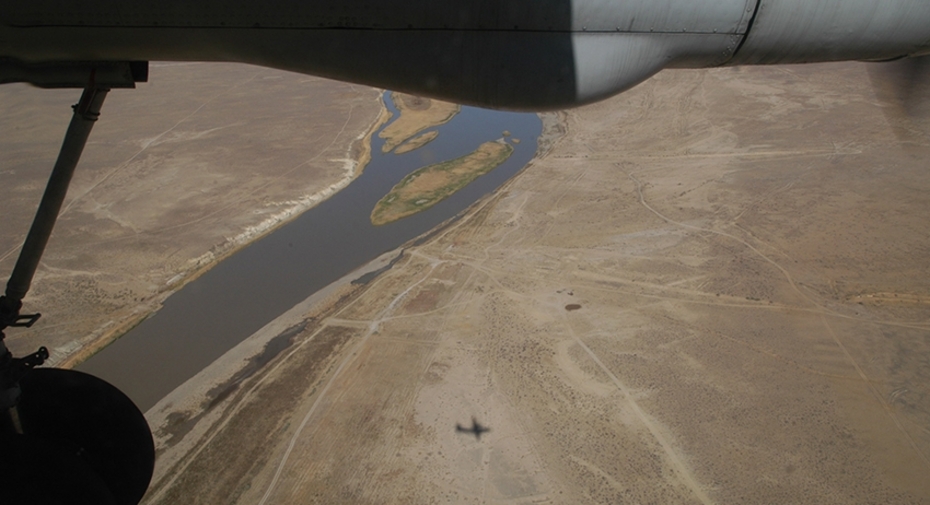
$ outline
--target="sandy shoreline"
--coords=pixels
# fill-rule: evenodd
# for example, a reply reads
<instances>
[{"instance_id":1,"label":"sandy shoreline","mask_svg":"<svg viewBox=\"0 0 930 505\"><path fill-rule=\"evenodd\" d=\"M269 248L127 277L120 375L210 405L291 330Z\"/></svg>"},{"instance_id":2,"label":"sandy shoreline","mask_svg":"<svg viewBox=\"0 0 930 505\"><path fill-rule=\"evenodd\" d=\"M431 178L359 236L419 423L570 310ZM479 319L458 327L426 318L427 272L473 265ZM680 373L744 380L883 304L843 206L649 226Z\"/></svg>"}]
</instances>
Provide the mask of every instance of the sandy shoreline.
<instances>
[{"instance_id":1,"label":"sandy shoreline","mask_svg":"<svg viewBox=\"0 0 930 505\"><path fill-rule=\"evenodd\" d=\"M166 296L226 256L240 249L351 182L365 163L369 149L362 140L384 117L380 91L292 73L246 65L208 63L184 65L153 64L150 82L133 89L111 92L74 176L66 200L23 309L44 314L36 326L9 332L5 343L15 355L29 354L42 344L51 352L50 365L71 366L129 329L157 309ZM7 202L6 225L0 232L0 270L11 271L61 144L61 134L77 94L76 90L41 90L13 83L0 90L0 124L6 132L3 141L5 155L0 162L0 198Z\"/></svg>"},{"instance_id":2,"label":"sandy shoreline","mask_svg":"<svg viewBox=\"0 0 930 505\"><path fill-rule=\"evenodd\" d=\"M75 367L127 333L140 323L157 312L167 298L201 276L228 257L290 222L338 192L360 176L371 159L371 139L377 130L390 119L391 115L383 103L383 95L379 94L377 100L382 108L376 120L367 130L356 137L346 151L345 164L345 176L340 180L314 193L299 199L281 202L289 207L268 217L258 224L250 226L235 236L227 238L223 243L200 256L188 262L189 267L173 276L157 298L123 310L131 315L109 322L106 327L92 334L91 341L68 355L53 354L47 362L48 366L67 368Z\"/></svg>"},{"instance_id":3,"label":"sandy shoreline","mask_svg":"<svg viewBox=\"0 0 930 505\"><path fill-rule=\"evenodd\" d=\"M177 388L145 413L154 431L165 423L171 409L177 410L198 405L209 399L206 394L217 385L235 375L253 358L260 353L270 340L290 328L305 321L309 313L324 311L327 304L337 302L340 295L357 288L351 284L369 274L384 269L410 244L419 242L423 237L434 235L456 220L457 216L396 249L384 253L373 260L361 266L310 296L272 321L223 355L202 371ZM553 142L564 130L564 124L557 113L539 114L544 124L537 152L533 159L494 193L486 195L461 212L460 217L474 212L485 204L497 191L505 191L508 185L521 173L532 166L537 159L547 153ZM369 139L374 132L389 119L389 115L377 122L365 138ZM211 266L219 262L221 258L214 261Z\"/></svg>"},{"instance_id":4,"label":"sandy shoreline","mask_svg":"<svg viewBox=\"0 0 930 505\"><path fill-rule=\"evenodd\" d=\"M926 235L913 232L924 225L929 181L923 166L895 143L891 129L871 121L880 115L861 64L667 72L612 100L560 114L565 132L545 155L446 227L408 247L399 262L368 284L308 309L305 326L296 313L238 359L211 388L190 390L200 403L151 413L161 453L147 503L176 503L190 496L200 503L865 503L930 503L926 461L930 415L926 406L927 307L920 304L875 304L867 300L926 295ZM493 430L477 440L454 429L473 417Z\"/></svg>"},{"instance_id":5,"label":"sandy shoreline","mask_svg":"<svg viewBox=\"0 0 930 505\"><path fill-rule=\"evenodd\" d=\"M177 465L205 442L229 414L225 399L242 383L256 373L269 373L261 368L295 344L292 336L284 347L276 348L272 356L265 357L256 368L255 364L278 337L305 332L308 325L325 326L325 317L339 310L347 302L365 291L373 273L383 275L410 244L421 243L424 237L434 237L446 229L460 217L477 213L501 191L505 191L518 175L529 168L551 148L552 144L564 131L564 124L558 114L540 114L543 124L543 131L539 138L539 146L533 159L499 189L481 198L457 216L405 244L399 248L385 253L310 296L251 335L163 398L145 414L155 437L158 455L153 483L157 482L160 489L169 486L171 482L159 482L169 471L176 476ZM354 282L361 279L366 279L365 285Z\"/></svg>"},{"instance_id":6,"label":"sandy shoreline","mask_svg":"<svg viewBox=\"0 0 930 505\"><path fill-rule=\"evenodd\" d=\"M216 408L225 396L252 373L241 377L241 372L252 364L256 357L263 353L270 342L281 334L306 322L316 314L326 312L328 307L361 287L351 284L356 279L388 266L402 249L387 252L339 279L304 300L270 322L171 392L144 414L155 436L158 459L157 468L169 468L185 455L192 445L214 426L224 409ZM192 425L179 439L174 441L180 419ZM286 347L277 352L287 352ZM156 473L155 481L160 476Z\"/></svg>"}]
</instances>

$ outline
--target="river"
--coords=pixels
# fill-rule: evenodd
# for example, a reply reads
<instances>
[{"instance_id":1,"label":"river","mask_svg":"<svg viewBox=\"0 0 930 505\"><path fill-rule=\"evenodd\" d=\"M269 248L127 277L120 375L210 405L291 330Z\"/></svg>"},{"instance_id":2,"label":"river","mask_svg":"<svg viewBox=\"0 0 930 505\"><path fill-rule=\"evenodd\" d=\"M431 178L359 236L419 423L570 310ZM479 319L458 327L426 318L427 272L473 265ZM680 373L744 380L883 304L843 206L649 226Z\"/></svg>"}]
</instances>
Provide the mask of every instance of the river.
<instances>
[{"instance_id":1,"label":"river","mask_svg":"<svg viewBox=\"0 0 930 505\"><path fill-rule=\"evenodd\" d=\"M459 213L513 176L534 157L543 124L536 114L514 113L464 107L451 121L437 128L441 134L426 146L402 155L380 153L384 141L375 134L372 138L372 158L362 174L343 190L257 241L251 243L169 297L159 311L76 368L104 379L122 390L144 411L260 328L312 294L364 264L422 234ZM469 154L484 142L501 138L504 131L511 132L511 139L519 139L510 158L495 170L482 176L452 196L425 211L386 225L372 226L369 217L375 203L406 175L419 167ZM398 112L385 92L385 104L397 119Z\"/></svg>"}]
</instances>

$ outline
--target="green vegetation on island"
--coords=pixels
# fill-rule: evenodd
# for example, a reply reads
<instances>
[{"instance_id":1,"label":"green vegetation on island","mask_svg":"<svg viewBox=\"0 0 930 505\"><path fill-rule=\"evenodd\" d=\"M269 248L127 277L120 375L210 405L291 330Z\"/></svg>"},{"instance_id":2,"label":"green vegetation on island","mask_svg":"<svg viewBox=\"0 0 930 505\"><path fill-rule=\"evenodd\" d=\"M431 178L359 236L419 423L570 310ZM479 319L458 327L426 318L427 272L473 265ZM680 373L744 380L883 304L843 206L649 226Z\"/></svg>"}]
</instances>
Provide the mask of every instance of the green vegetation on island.
<instances>
[{"instance_id":1,"label":"green vegetation on island","mask_svg":"<svg viewBox=\"0 0 930 505\"><path fill-rule=\"evenodd\" d=\"M377 202L371 214L371 222L375 225L383 225L427 209L458 191L482 175L491 171L509 158L514 150L512 146L502 141L492 141L483 144L474 152L462 157L421 168L408 175L391 189L389 193Z\"/></svg>"}]
</instances>

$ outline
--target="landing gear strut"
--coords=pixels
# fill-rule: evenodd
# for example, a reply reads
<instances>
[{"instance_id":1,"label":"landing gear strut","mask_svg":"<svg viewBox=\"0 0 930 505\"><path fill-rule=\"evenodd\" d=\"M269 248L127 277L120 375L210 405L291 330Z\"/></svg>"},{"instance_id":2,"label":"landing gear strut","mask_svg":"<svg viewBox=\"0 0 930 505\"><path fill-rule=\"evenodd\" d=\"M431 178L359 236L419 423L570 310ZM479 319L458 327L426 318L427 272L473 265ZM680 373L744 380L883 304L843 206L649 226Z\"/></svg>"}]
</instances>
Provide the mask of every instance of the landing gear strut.
<instances>
[{"instance_id":1,"label":"landing gear strut","mask_svg":"<svg viewBox=\"0 0 930 505\"><path fill-rule=\"evenodd\" d=\"M0 296L0 385L3 389L0 406L10 414L15 428L17 415L16 410L19 395L18 383L24 373L35 366L41 365L49 355L45 348L27 358L13 358L3 342L5 337L4 330L9 327L30 327L40 318L42 314L20 314L23 299L29 290L35 272L53 229L79 159L109 88L98 87L92 80L86 86L79 102L74 107L74 113L57 159L32 225L6 287L5 295Z\"/></svg>"},{"instance_id":2,"label":"landing gear strut","mask_svg":"<svg viewBox=\"0 0 930 505\"><path fill-rule=\"evenodd\" d=\"M50 356L45 346L29 356L15 358L4 343L6 328L31 327L40 318L40 314L21 314L23 303L56 221L76 166L111 85L95 81L96 70L90 70L90 78L77 104L55 165L33 222L0 302L0 463L0 503L91 503L137 504L150 482L154 464L154 448L150 431L144 418L128 397L104 381L77 371L38 367Z\"/></svg>"}]
</instances>

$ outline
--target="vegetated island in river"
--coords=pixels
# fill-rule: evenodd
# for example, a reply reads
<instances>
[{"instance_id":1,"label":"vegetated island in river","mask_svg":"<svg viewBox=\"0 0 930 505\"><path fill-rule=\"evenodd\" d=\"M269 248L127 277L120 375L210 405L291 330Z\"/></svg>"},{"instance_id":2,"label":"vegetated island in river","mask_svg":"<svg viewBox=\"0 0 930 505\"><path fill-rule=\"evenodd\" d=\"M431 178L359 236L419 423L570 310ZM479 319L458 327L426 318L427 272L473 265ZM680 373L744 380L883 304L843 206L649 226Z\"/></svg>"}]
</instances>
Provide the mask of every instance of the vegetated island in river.
<instances>
[{"instance_id":1,"label":"vegetated island in river","mask_svg":"<svg viewBox=\"0 0 930 505\"><path fill-rule=\"evenodd\" d=\"M444 124L451 120L461 109L461 105L395 92L391 92L391 98L399 113L399 117L383 129L377 136L385 140L381 151L387 153L391 151L424 130ZM404 152L408 152L427 143L435 137L438 133L426 138L426 142L422 137L411 140L410 143L423 142L411 148L405 148ZM403 154L398 150L397 154Z\"/></svg>"},{"instance_id":2,"label":"vegetated island in river","mask_svg":"<svg viewBox=\"0 0 930 505\"><path fill-rule=\"evenodd\" d=\"M437 129L420 135L405 142L396 148L394 152L399 155L407 153L422 147L438 137L439 133Z\"/></svg>"},{"instance_id":3,"label":"vegetated island in river","mask_svg":"<svg viewBox=\"0 0 930 505\"><path fill-rule=\"evenodd\" d=\"M515 149L502 139L481 144L476 151L462 157L421 168L409 174L393 187L389 193L376 203L370 218L373 225L384 225L427 209L458 191L482 175L491 171L509 158Z\"/></svg>"}]
</instances>

